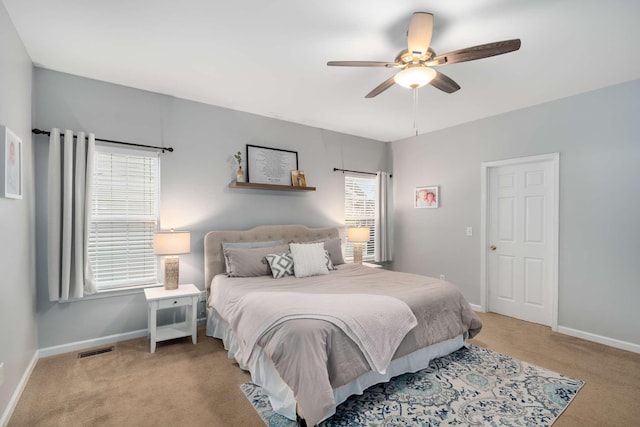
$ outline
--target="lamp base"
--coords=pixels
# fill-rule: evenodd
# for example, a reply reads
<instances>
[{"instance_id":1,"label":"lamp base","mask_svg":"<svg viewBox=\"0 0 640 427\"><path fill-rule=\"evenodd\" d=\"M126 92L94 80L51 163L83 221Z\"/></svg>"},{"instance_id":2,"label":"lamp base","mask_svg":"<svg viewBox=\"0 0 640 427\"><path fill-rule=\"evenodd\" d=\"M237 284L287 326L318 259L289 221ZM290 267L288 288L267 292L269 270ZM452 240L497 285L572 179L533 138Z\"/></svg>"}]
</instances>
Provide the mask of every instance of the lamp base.
<instances>
[{"instance_id":1,"label":"lamp base","mask_svg":"<svg viewBox=\"0 0 640 427\"><path fill-rule=\"evenodd\" d=\"M169 290L173 290L179 288L179 259L176 255L175 257L165 257L165 272L164 289Z\"/></svg>"},{"instance_id":2,"label":"lamp base","mask_svg":"<svg viewBox=\"0 0 640 427\"><path fill-rule=\"evenodd\" d=\"M354 251L354 263L357 264L362 264L363 258L363 244L361 243L354 243L353 247Z\"/></svg>"}]
</instances>

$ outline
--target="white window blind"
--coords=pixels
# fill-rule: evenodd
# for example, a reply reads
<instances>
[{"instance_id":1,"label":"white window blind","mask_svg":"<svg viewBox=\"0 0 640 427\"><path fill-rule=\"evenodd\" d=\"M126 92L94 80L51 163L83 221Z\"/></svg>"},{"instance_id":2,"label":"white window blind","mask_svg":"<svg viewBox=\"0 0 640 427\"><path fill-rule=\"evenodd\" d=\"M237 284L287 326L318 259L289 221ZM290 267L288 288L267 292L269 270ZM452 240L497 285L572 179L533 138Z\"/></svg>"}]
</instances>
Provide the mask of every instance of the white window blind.
<instances>
[{"instance_id":1,"label":"white window blind","mask_svg":"<svg viewBox=\"0 0 640 427\"><path fill-rule=\"evenodd\" d=\"M158 261L153 251L153 236L159 216L159 160L158 153L135 150L114 149L110 147L97 146L95 151L91 216L89 235L88 254L97 288L99 290L127 287L157 282Z\"/></svg>"},{"instance_id":2,"label":"white window blind","mask_svg":"<svg viewBox=\"0 0 640 427\"><path fill-rule=\"evenodd\" d=\"M345 223L347 228L356 227L369 227L370 231L370 238L369 242L364 244L363 251L363 260L368 261L374 261L375 241L375 206L377 194L375 177L369 177L345 175ZM345 249L345 259L348 261L353 261L353 244L347 241Z\"/></svg>"}]
</instances>

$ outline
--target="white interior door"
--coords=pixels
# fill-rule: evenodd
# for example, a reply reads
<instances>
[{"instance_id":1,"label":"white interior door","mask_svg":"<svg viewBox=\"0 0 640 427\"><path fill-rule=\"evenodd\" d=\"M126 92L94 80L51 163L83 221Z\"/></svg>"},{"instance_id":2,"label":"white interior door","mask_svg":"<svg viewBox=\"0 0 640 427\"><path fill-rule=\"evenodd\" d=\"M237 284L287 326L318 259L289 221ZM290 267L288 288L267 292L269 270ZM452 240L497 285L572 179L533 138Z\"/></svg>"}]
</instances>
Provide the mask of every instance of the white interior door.
<instances>
[{"instance_id":1,"label":"white interior door","mask_svg":"<svg viewBox=\"0 0 640 427\"><path fill-rule=\"evenodd\" d=\"M555 256L557 225L557 188L556 163L552 160L540 160L528 162L502 165L489 168L487 178L487 210L486 253L489 311L545 325L554 326L556 314L552 306L556 303L557 286Z\"/></svg>"}]
</instances>

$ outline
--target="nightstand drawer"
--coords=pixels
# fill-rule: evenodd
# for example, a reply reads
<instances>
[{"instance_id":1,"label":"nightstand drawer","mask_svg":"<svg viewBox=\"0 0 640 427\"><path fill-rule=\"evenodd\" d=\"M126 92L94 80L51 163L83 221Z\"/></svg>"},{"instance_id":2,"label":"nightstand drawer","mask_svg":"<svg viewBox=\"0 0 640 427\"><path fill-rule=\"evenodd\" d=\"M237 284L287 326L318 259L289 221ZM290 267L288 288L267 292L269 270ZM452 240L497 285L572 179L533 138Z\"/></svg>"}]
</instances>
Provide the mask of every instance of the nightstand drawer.
<instances>
[{"instance_id":1,"label":"nightstand drawer","mask_svg":"<svg viewBox=\"0 0 640 427\"><path fill-rule=\"evenodd\" d=\"M184 297L180 298L168 299L163 299L158 301L158 308L161 309L173 307L178 307L187 305L191 305L192 301L192 297Z\"/></svg>"}]
</instances>

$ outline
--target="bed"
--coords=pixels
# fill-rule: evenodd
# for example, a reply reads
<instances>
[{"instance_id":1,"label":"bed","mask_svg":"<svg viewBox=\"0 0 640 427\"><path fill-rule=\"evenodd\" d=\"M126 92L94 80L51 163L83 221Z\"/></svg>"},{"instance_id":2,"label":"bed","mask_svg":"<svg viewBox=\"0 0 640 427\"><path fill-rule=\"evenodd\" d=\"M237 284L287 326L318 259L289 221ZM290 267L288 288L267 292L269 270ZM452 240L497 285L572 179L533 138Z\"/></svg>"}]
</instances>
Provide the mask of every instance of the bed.
<instances>
[{"instance_id":1,"label":"bed","mask_svg":"<svg viewBox=\"0 0 640 427\"><path fill-rule=\"evenodd\" d=\"M353 394L360 394L368 387L406 372L415 372L427 366L432 359L451 353L464 345L464 341L478 333L482 325L458 290L450 283L429 277L390 271L352 264L330 263L331 258L342 259L342 252L336 254L335 243L339 235L337 228L310 228L300 225L258 226L247 231L213 231L206 234L204 242L207 297L207 335L221 339L231 358L235 359L241 368L250 371L253 382L262 387L275 411L292 420L301 417L312 426L333 415L337 406ZM290 243L316 242L309 244L291 246L291 252L332 245L333 253L325 252L328 272L301 278L292 275L276 278L277 266L273 263L273 274L237 272L248 266L238 265L243 256L286 250ZM260 241L267 245L258 250L250 246ZM241 254L229 265L231 254ZM229 244L237 244L236 249L228 249Z\"/></svg>"}]
</instances>

